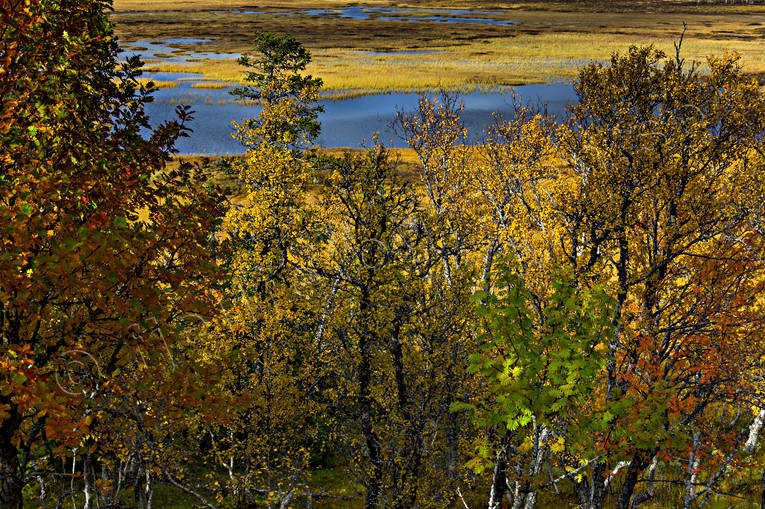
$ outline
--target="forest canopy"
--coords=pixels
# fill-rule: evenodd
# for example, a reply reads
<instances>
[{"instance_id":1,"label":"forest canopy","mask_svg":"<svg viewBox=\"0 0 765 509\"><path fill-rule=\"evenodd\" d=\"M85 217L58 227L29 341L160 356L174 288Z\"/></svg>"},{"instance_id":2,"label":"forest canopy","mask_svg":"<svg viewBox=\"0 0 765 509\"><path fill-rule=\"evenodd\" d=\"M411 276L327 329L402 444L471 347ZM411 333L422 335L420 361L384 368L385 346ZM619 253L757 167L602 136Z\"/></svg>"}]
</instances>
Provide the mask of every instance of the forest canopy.
<instances>
[{"instance_id":1,"label":"forest canopy","mask_svg":"<svg viewBox=\"0 0 765 509\"><path fill-rule=\"evenodd\" d=\"M743 73L736 54L709 58L704 67L644 45L583 67L574 83L577 99L564 120L519 103L511 119L497 116L476 141L463 120L458 95L423 95L415 109L398 113L393 129L416 156L413 164L375 139L368 150L331 155L318 148L321 79L305 74L311 55L294 37L256 32L253 57L240 59L247 75L236 96L259 101L259 114L234 126L244 155L196 165L172 160L174 142L189 133L190 108L179 107L176 121L152 127L144 111L153 89L140 81L139 59L119 62L106 0L0 0L0 335L0 508L57 507L202 507L545 507L554 503L580 507L701 506L711 501L758 499L765 466L759 435L765 421L763 312L765 200L765 98L755 79ZM213 184L223 173L236 183L236 194L226 196Z\"/></svg>"}]
</instances>

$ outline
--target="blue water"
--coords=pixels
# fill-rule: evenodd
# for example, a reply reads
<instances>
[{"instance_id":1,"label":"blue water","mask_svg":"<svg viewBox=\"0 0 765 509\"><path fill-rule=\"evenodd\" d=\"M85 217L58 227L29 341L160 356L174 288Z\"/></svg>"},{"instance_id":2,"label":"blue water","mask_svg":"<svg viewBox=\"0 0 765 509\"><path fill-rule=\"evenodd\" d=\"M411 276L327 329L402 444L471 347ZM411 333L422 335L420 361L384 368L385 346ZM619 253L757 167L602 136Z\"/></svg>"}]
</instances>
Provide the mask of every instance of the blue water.
<instances>
[{"instance_id":1,"label":"blue water","mask_svg":"<svg viewBox=\"0 0 765 509\"><path fill-rule=\"evenodd\" d=\"M181 154L234 154L243 152L242 147L232 137L233 129L230 122L257 116L259 106L242 104L233 100L226 90L193 89L191 85L201 79L202 75L166 73L146 73L145 76L160 81L176 81L181 78L176 88L165 88L157 90L154 95L155 101L146 106L152 125L172 119L179 100L190 104L194 112L194 120L188 125L194 130L190 137L180 139L176 146ZM386 146L399 147L405 146L401 140L395 138L389 127L394 119L397 110L411 110L416 108L420 95L412 93L396 93L360 97L334 102L328 101L324 102L325 112L318 117L322 124L322 131L316 142L319 146L361 148L364 138L368 145L375 131L380 131L380 139ZM462 95L462 100L465 104L463 118L475 136L489 124L491 113L497 111L507 117L512 116L513 108L510 94L506 92L483 93L478 92ZM530 85L515 87L515 95L527 105L545 105L550 113L560 116L565 114L567 104L575 99L575 94L570 84L559 83L546 85Z\"/></svg>"},{"instance_id":2,"label":"blue water","mask_svg":"<svg viewBox=\"0 0 765 509\"><path fill-rule=\"evenodd\" d=\"M296 15L301 14L311 16L330 16L344 19L361 20L375 19L385 21L417 21L451 23L477 23L502 26L517 24L517 21L498 20L487 17L480 17L464 18L460 16L486 16L503 14L503 11L492 11L457 9L446 9L403 7L384 7L346 6L346 7L322 9L310 9L302 11L288 12L272 12L249 10L214 10L209 12L220 14L243 14L254 15L258 14L281 15ZM412 16L413 12L427 14L423 16Z\"/></svg>"},{"instance_id":3,"label":"blue water","mask_svg":"<svg viewBox=\"0 0 765 509\"><path fill-rule=\"evenodd\" d=\"M196 44L201 43L212 42L212 39L202 38L171 38L169 39L165 39L164 42L166 44ZM158 44L156 41L151 44Z\"/></svg>"},{"instance_id":4,"label":"blue water","mask_svg":"<svg viewBox=\"0 0 765 509\"><path fill-rule=\"evenodd\" d=\"M517 24L517 21L497 20L485 17L481 18L463 18L462 15L489 15L502 14L502 11L477 11L462 9L437 9L402 7L380 7L349 6L341 8L305 10L303 14L314 16L335 16L342 18L356 20L371 20L374 14L386 14L387 16L374 18L383 21L421 21L451 23L478 23L503 26ZM396 15L400 13L411 13L414 12L423 12L431 15L425 16Z\"/></svg>"}]
</instances>

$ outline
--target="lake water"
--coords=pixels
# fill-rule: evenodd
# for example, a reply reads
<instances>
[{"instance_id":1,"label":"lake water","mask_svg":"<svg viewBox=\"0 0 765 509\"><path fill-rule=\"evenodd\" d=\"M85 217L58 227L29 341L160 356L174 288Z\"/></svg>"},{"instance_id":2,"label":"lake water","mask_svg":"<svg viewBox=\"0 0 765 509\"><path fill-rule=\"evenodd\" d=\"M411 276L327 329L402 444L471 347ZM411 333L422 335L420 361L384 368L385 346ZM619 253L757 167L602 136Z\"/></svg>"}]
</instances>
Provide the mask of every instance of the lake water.
<instances>
[{"instance_id":1,"label":"lake water","mask_svg":"<svg viewBox=\"0 0 765 509\"><path fill-rule=\"evenodd\" d=\"M316 16L355 20L367 20L374 19L382 21L408 22L471 23L475 23L501 26L516 25L518 21L498 20L487 16L503 14L503 11L491 11L460 9L448 9L405 7L386 7L346 6L346 7L322 9L310 9L301 11L285 12L271 12L251 10L216 10L211 12L221 14L233 14L256 15L260 14L283 15L299 15ZM469 18L464 16L475 16Z\"/></svg>"},{"instance_id":2,"label":"lake water","mask_svg":"<svg viewBox=\"0 0 765 509\"><path fill-rule=\"evenodd\" d=\"M167 73L146 73L145 76L158 81L178 81L178 87L158 89L154 95L155 101L147 105L146 110L153 124L173 119L178 104L190 104L195 113L189 126L194 130L190 137L180 139L176 146L181 154L207 154L211 155L234 154L244 152L240 144L232 138L233 129L230 122L257 116L259 106L247 105L234 101L225 89L192 88L192 84L201 82L202 75ZM340 147L361 148L363 138L369 143L374 133L380 130L380 139L386 146L399 147L406 146L401 140L395 138L391 141L393 134L389 128L397 110L411 110L416 106L420 96L414 93L396 93L360 97L334 102L328 101L324 102L325 112L318 117L322 124L322 131L316 143L323 147ZM513 109L511 97L508 91L488 93L477 92L461 95L464 105L463 118L473 133L477 133L489 123L491 113L496 111L506 116L512 115ZM567 104L576 98L570 83L519 86L514 89L516 96L526 104L545 104L550 113L560 116L565 114Z\"/></svg>"},{"instance_id":3,"label":"lake water","mask_svg":"<svg viewBox=\"0 0 765 509\"><path fill-rule=\"evenodd\" d=\"M437 9L397 7L379 7L349 6L340 8L306 10L304 14L315 16L333 16L346 19L361 20L376 19L382 21L419 21L453 23L476 23L505 26L519 23L515 21L497 20L485 16L489 15L502 14L502 11L475 11L463 9ZM411 16L406 14L425 13L430 15L422 16ZM479 16L483 17L464 18L464 15ZM385 16L372 17L381 14L385 14Z\"/></svg>"}]
</instances>

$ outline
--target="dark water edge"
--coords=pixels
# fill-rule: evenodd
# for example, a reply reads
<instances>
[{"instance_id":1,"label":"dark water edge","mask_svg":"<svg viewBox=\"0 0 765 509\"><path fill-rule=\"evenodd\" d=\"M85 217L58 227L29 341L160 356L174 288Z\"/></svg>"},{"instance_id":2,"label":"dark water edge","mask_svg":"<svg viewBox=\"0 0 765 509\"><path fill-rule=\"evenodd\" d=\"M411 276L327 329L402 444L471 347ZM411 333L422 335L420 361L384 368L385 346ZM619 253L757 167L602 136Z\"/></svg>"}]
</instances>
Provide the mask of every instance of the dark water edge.
<instances>
[{"instance_id":1,"label":"dark water edge","mask_svg":"<svg viewBox=\"0 0 765 509\"><path fill-rule=\"evenodd\" d=\"M190 104L194 114L189 126L193 131L189 138L181 138L175 146L181 154L225 155L243 153L243 148L232 136L234 131L231 123L256 116L260 107L235 102L226 89L208 89L192 88L190 78L201 78L201 75L180 75L186 80L178 82L178 87L158 89L154 94L155 100L145 108L153 125L175 118L175 108L180 104ZM390 127L398 110L414 110L421 95L414 93L393 93L351 98L334 102L328 101L324 103L325 112L318 117L322 125L321 133L315 143L324 148L342 147L363 148L365 139L368 146L375 132L380 131L379 139L388 147L404 147L405 143L394 135ZM459 95L464 104L463 119L474 137L490 123L492 112L498 112L507 118L512 117L514 106L510 91L488 93L476 92ZM527 105L545 106L549 113L560 117L565 115L567 105L576 98L572 86L567 83L554 83L514 87L515 97ZM179 74L154 73L148 76L158 81L177 81Z\"/></svg>"}]
</instances>

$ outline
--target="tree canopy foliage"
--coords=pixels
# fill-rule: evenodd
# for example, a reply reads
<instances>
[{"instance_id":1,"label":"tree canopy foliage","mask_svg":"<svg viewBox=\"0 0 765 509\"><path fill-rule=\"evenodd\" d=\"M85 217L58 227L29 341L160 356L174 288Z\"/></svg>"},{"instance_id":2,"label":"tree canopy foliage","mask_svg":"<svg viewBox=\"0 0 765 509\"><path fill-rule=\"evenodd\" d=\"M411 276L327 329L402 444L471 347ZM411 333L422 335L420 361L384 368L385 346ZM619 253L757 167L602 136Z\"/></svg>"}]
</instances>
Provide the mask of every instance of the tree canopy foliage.
<instances>
[{"instance_id":1,"label":"tree canopy foliage","mask_svg":"<svg viewBox=\"0 0 765 509\"><path fill-rule=\"evenodd\" d=\"M589 508L631 508L649 502L699 507L715 497L751 496L740 489L764 472L758 436L765 420L762 382L764 171L765 98L754 80L743 73L735 55L709 59L703 68L643 46L582 69L574 85L578 98L563 121L518 103L513 118L496 117L476 142L461 118L462 105L455 95L423 96L414 110L399 112L393 128L414 152L416 163L405 163L378 142L365 151L329 157L312 144L319 132L321 80L304 74L311 55L294 38L256 32L253 57L242 57L249 82L234 94L260 102L259 114L234 126L245 153L228 161L242 193L226 203L189 164L167 165L174 141L187 133L188 110L180 109L179 120L151 129L143 109L152 92L137 83L139 61L119 64L104 1L0 0L3 30L0 45L0 231L0 328L4 348L0 357L0 507L19 509L25 496L47 506L116 507L132 494L132 505L148 509L161 486L208 508L326 506L343 500L365 507L531 507L555 502ZM321 478L337 471L342 481L330 486Z\"/></svg>"},{"instance_id":2,"label":"tree canopy foliage","mask_svg":"<svg viewBox=\"0 0 765 509\"><path fill-rule=\"evenodd\" d=\"M0 254L0 334L3 346L0 376L0 507L21 507L22 486L53 468L67 451L85 441L89 427L106 417L104 398L117 398L124 388L120 383L140 355L153 364L175 344L175 322L186 313L206 313L211 303L205 292L217 279L210 234L222 212L220 197L206 189L190 166L166 167L175 140L186 133L187 111L179 110L180 120L157 127L144 136L149 121L142 110L150 94L136 82L138 62L117 64L117 43L104 12L110 4L99 1L29 1L3 0L0 4L0 188L2 247Z\"/></svg>"}]
</instances>

